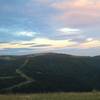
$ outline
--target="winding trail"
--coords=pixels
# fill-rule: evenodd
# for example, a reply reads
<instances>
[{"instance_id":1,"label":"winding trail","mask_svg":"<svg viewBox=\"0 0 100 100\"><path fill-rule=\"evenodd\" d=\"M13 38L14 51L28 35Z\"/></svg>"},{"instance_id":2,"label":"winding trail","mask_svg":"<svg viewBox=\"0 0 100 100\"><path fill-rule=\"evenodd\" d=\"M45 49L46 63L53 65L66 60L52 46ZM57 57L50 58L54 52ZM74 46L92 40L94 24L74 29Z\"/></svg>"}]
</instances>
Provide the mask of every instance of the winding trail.
<instances>
[{"instance_id":1,"label":"winding trail","mask_svg":"<svg viewBox=\"0 0 100 100\"><path fill-rule=\"evenodd\" d=\"M28 81L33 80L33 79L26 75L26 73L25 75L23 71L20 70L25 67L28 63L29 62L29 58L27 59L26 59L24 63L17 69L16 68L16 73L20 75L20 76L24 78Z\"/></svg>"},{"instance_id":2,"label":"winding trail","mask_svg":"<svg viewBox=\"0 0 100 100\"><path fill-rule=\"evenodd\" d=\"M25 79L27 80L24 82L19 83L7 88L4 88L0 91L10 90L14 89L14 88L22 86L28 84L32 82L34 82L36 81L25 74L23 74L25 73L20 70L25 67L28 63L29 62L29 58L27 59L26 59L24 63L17 69L16 68L16 73ZM13 77L1 77L3 80L3 78L8 79Z\"/></svg>"},{"instance_id":3,"label":"winding trail","mask_svg":"<svg viewBox=\"0 0 100 100\"><path fill-rule=\"evenodd\" d=\"M1 90L0 91L7 91L7 90L9 91L13 89L30 83L35 82L37 81L25 74L21 69L24 68L29 63L29 61L30 60L28 56L27 58L24 62L18 69L16 69L16 74L17 74L23 78L26 79L26 81L16 84L7 88L4 88ZM7 77L0 77L2 79L4 78L4 79L11 79L11 78L14 78L13 76L7 76ZM34 55L32 57L35 57L40 55ZM41 54L40 54L41 55Z\"/></svg>"},{"instance_id":4,"label":"winding trail","mask_svg":"<svg viewBox=\"0 0 100 100\"><path fill-rule=\"evenodd\" d=\"M32 80L23 82L20 83L7 88L3 89L2 90L2 91L7 90L5 91L11 90L15 88L17 88L24 85L34 82L35 81Z\"/></svg>"}]
</instances>

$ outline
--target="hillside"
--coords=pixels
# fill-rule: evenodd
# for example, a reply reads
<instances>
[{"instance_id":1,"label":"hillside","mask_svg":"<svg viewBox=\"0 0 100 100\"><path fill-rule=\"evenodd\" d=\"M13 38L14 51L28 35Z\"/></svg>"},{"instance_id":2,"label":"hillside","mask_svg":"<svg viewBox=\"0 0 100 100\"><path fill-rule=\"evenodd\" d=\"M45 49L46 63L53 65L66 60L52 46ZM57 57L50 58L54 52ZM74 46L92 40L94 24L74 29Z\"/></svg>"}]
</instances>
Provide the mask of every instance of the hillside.
<instances>
[{"instance_id":1,"label":"hillside","mask_svg":"<svg viewBox=\"0 0 100 100\"><path fill-rule=\"evenodd\" d=\"M0 92L29 92L52 92L59 91L57 92L66 91L85 91L100 90L100 56L91 57L77 56L68 55L64 54L50 53L46 53L42 54L37 54L21 56L0 56Z\"/></svg>"}]
</instances>

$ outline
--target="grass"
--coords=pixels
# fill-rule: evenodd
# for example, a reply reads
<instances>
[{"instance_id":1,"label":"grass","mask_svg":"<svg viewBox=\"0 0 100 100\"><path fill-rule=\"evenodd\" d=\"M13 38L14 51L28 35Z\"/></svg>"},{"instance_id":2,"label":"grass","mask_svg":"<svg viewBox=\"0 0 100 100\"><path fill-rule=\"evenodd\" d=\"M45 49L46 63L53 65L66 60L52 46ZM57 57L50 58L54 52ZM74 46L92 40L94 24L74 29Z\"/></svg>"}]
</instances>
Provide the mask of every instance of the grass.
<instances>
[{"instance_id":1,"label":"grass","mask_svg":"<svg viewBox=\"0 0 100 100\"><path fill-rule=\"evenodd\" d=\"M7 95L0 95L0 100L100 100L100 93L95 92L93 93L48 93L44 94L46 93L40 94L15 94L13 95L14 94L9 95L11 94Z\"/></svg>"}]
</instances>

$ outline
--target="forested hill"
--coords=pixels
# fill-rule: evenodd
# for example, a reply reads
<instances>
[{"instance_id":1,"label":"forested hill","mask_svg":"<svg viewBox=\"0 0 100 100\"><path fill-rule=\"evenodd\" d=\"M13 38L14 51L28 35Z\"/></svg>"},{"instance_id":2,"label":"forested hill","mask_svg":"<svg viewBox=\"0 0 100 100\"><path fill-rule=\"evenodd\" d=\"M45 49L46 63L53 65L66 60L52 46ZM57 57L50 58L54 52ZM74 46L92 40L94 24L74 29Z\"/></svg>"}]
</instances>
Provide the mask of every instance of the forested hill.
<instances>
[{"instance_id":1,"label":"forested hill","mask_svg":"<svg viewBox=\"0 0 100 100\"><path fill-rule=\"evenodd\" d=\"M0 92L23 92L21 93L28 92L26 93L35 92L54 92L59 91L57 92L66 91L90 91L95 90L99 91L100 89L100 56L91 57L79 56L75 56L63 54L51 53L46 53L42 54L37 54L21 56L0 56Z\"/></svg>"}]
</instances>

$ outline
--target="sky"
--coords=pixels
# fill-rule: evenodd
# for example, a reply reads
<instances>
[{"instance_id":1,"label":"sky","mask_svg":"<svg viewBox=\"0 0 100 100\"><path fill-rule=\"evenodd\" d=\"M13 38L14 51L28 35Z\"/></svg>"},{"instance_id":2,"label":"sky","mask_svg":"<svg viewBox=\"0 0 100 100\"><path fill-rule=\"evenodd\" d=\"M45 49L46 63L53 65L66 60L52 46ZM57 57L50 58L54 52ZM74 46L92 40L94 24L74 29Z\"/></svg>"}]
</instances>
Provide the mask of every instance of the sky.
<instances>
[{"instance_id":1,"label":"sky","mask_svg":"<svg viewBox=\"0 0 100 100\"><path fill-rule=\"evenodd\" d=\"M100 55L100 0L0 0L0 55L20 55L47 52L54 52L70 54L75 55L89 56L93 56Z\"/></svg>"}]
</instances>

